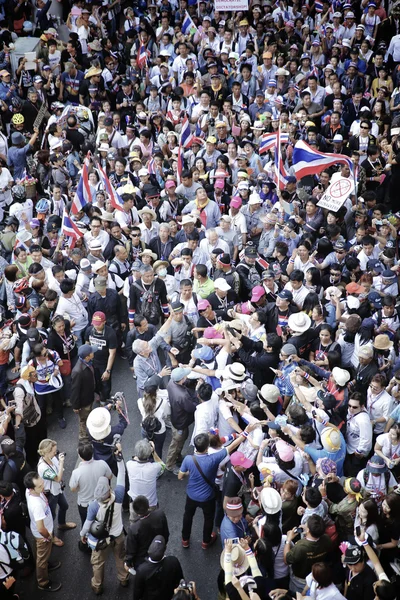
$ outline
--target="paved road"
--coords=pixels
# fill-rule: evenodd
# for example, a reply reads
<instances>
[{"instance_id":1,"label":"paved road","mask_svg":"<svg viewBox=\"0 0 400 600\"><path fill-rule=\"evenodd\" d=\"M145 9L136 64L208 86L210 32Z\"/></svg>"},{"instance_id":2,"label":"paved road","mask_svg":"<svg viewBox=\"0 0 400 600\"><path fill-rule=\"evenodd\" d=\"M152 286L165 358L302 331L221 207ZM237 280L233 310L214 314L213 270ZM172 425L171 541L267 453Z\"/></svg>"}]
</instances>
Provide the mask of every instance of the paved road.
<instances>
[{"instance_id":1,"label":"paved road","mask_svg":"<svg viewBox=\"0 0 400 600\"><path fill-rule=\"evenodd\" d=\"M216 542L215 546L205 552L201 547L202 515L197 512L192 533L191 546L188 550L181 547L181 532L182 518L185 500L185 482L178 481L176 477L166 471L159 481L159 501L167 516L171 535L166 553L179 557L186 580L196 579L198 595L203 600L216 599L217 591L216 581L219 569L220 541ZM65 542L64 548L54 548L52 556L62 561L62 567L53 573L53 579L62 582L63 586L59 593L53 594L39 591L32 576L23 585L24 599L35 600L54 596L60 600L83 600L96 598L90 587L91 569L90 558L78 550L79 528L71 531L58 533ZM126 397L131 425L126 430L123 437L123 452L126 460L132 457L134 444L140 437L139 423L140 415L137 406L136 384L128 368L127 361L118 360L113 375L113 392L123 391ZM76 465L78 432L77 419L71 408L66 410L67 428L61 431L56 423L50 423L48 435L57 440L59 450L67 452L65 481L68 483L71 472ZM132 599L132 586L123 589L118 584L113 560L111 556L107 563L104 598L116 600ZM81 524L76 506L76 495L71 493L67 485L66 494L70 507L66 519ZM164 446L164 459L169 443L169 435ZM124 513L125 525L129 525L127 513ZM184 453L189 451L186 446Z\"/></svg>"}]
</instances>

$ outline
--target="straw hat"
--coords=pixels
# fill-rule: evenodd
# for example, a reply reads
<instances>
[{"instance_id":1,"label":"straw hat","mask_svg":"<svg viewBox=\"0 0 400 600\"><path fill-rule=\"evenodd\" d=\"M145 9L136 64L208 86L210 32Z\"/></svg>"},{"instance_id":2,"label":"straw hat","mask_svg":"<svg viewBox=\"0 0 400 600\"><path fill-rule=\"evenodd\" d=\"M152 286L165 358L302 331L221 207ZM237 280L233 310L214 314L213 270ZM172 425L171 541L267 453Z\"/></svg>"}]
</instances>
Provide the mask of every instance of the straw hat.
<instances>
[{"instance_id":1,"label":"straw hat","mask_svg":"<svg viewBox=\"0 0 400 600\"><path fill-rule=\"evenodd\" d=\"M380 334L375 337L375 339L373 343L374 348L378 350L388 350L392 348L393 344L393 343L386 334Z\"/></svg>"}]
</instances>

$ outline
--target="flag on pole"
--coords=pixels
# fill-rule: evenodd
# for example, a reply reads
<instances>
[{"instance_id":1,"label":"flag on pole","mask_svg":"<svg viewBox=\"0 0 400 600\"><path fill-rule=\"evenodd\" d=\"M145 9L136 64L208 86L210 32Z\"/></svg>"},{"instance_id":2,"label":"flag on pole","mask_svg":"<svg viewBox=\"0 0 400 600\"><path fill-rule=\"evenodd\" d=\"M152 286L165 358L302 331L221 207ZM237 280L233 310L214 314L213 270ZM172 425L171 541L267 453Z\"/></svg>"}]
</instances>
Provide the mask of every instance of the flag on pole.
<instances>
[{"instance_id":1,"label":"flag on pole","mask_svg":"<svg viewBox=\"0 0 400 600\"><path fill-rule=\"evenodd\" d=\"M67 238L71 238L71 241L69 245L71 249L75 246L76 242L79 237L83 237L83 232L78 228L69 215L65 207L64 206L62 221L62 228L61 226L62 234Z\"/></svg>"},{"instance_id":2,"label":"flag on pole","mask_svg":"<svg viewBox=\"0 0 400 600\"><path fill-rule=\"evenodd\" d=\"M298 180L306 176L318 174L325 169L333 166L337 164L347 164L352 174L353 171L353 165L351 159L345 155L340 154L326 153L321 152L314 149L302 140L299 140L294 147L293 151L292 162L295 175Z\"/></svg>"},{"instance_id":3,"label":"flag on pole","mask_svg":"<svg viewBox=\"0 0 400 600\"><path fill-rule=\"evenodd\" d=\"M99 173L100 179L104 187L104 189L108 195L110 199L111 204L114 209L123 211L123 201L111 183L105 171L98 162L97 167Z\"/></svg>"},{"instance_id":4,"label":"flag on pole","mask_svg":"<svg viewBox=\"0 0 400 600\"><path fill-rule=\"evenodd\" d=\"M198 29L191 18L187 11L185 11L185 17L183 21L181 30L184 35L190 34L191 35L198 33Z\"/></svg>"},{"instance_id":5,"label":"flag on pole","mask_svg":"<svg viewBox=\"0 0 400 600\"><path fill-rule=\"evenodd\" d=\"M145 67L146 67L148 59L148 51L145 45L141 44L138 51L137 55L137 59L138 67L141 69Z\"/></svg>"},{"instance_id":6,"label":"flag on pole","mask_svg":"<svg viewBox=\"0 0 400 600\"><path fill-rule=\"evenodd\" d=\"M280 125L276 134L275 157L275 168L274 181L276 185L279 190L283 190L286 186L288 174L287 173L283 161L281 151L281 136Z\"/></svg>"},{"instance_id":7,"label":"flag on pole","mask_svg":"<svg viewBox=\"0 0 400 600\"><path fill-rule=\"evenodd\" d=\"M92 202L92 196L89 183L88 176L88 160L89 159L85 158L80 178L73 200L71 207L71 212L76 215L87 204Z\"/></svg>"},{"instance_id":8,"label":"flag on pole","mask_svg":"<svg viewBox=\"0 0 400 600\"><path fill-rule=\"evenodd\" d=\"M190 147L191 141L193 137L193 134L191 133L189 120L187 115L186 114L182 122L181 136L180 143L184 149Z\"/></svg>"},{"instance_id":9,"label":"flag on pole","mask_svg":"<svg viewBox=\"0 0 400 600\"><path fill-rule=\"evenodd\" d=\"M262 154L274 148L276 141L277 135L275 131L271 133L265 133L261 138L261 142L259 148L259 153ZM288 133L284 133L280 132L280 140L281 144L289 142L289 137Z\"/></svg>"},{"instance_id":10,"label":"flag on pole","mask_svg":"<svg viewBox=\"0 0 400 600\"><path fill-rule=\"evenodd\" d=\"M315 12L318 13L322 13L323 7L323 2L320 0L316 0L314 4Z\"/></svg>"},{"instance_id":11,"label":"flag on pole","mask_svg":"<svg viewBox=\"0 0 400 600\"><path fill-rule=\"evenodd\" d=\"M156 174L155 161L155 159L153 158L148 162L147 167L149 174Z\"/></svg>"},{"instance_id":12,"label":"flag on pole","mask_svg":"<svg viewBox=\"0 0 400 600\"><path fill-rule=\"evenodd\" d=\"M181 176L183 169L183 149L182 145L179 145L178 153L177 170L177 180L178 186L181 182Z\"/></svg>"}]
</instances>

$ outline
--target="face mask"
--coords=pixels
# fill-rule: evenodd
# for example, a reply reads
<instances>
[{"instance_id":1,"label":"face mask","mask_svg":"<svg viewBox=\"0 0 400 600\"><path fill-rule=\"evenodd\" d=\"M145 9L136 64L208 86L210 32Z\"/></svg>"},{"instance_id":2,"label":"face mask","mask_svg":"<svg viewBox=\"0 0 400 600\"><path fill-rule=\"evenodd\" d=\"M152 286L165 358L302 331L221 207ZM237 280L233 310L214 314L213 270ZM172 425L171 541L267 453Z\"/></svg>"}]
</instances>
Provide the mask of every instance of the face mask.
<instances>
[{"instance_id":1,"label":"face mask","mask_svg":"<svg viewBox=\"0 0 400 600\"><path fill-rule=\"evenodd\" d=\"M165 277L167 274L167 269L165 268L163 268L158 271L158 275L161 277Z\"/></svg>"}]
</instances>

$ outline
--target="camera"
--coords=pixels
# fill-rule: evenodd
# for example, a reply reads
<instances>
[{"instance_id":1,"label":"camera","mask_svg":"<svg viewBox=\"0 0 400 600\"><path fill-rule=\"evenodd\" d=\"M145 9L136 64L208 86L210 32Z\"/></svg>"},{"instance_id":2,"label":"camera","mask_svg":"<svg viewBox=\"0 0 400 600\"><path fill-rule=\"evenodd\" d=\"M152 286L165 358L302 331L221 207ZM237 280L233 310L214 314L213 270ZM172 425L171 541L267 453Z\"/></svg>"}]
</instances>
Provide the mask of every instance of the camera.
<instances>
[{"instance_id":1,"label":"camera","mask_svg":"<svg viewBox=\"0 0 400 600\"><path fill-rule=\"evenodd\" d=\"M108 402L108 404L112 404L112 408L113 410L117 410L118 409L117 404L118 401L124 401L125 399L123 392L117 392L112 396L111 396Z\"/></svg>"},{"instance_id":2,"label":"camera","mask_svg":"<svg viewBox=\"0 0 400 600\"><path fill-rule=\"evenodd\" d=\"M216 126L215 125L215 120L214 118L210 118L209 121L209 125L212 127Z\"/></svg>"},{"instance_id":3,"label":"camera","mask_svg":"<svg viewBox=\"0 0 400 600\"><path fill-rule=\"evenodd\" d=\"M189 592L189 593L188 597L192 599L193 597L194 599L193 590L193 586L191 582L187 582L183 579L179 582L178 590L184 590Z\"/></svg>"}]
</instances>

